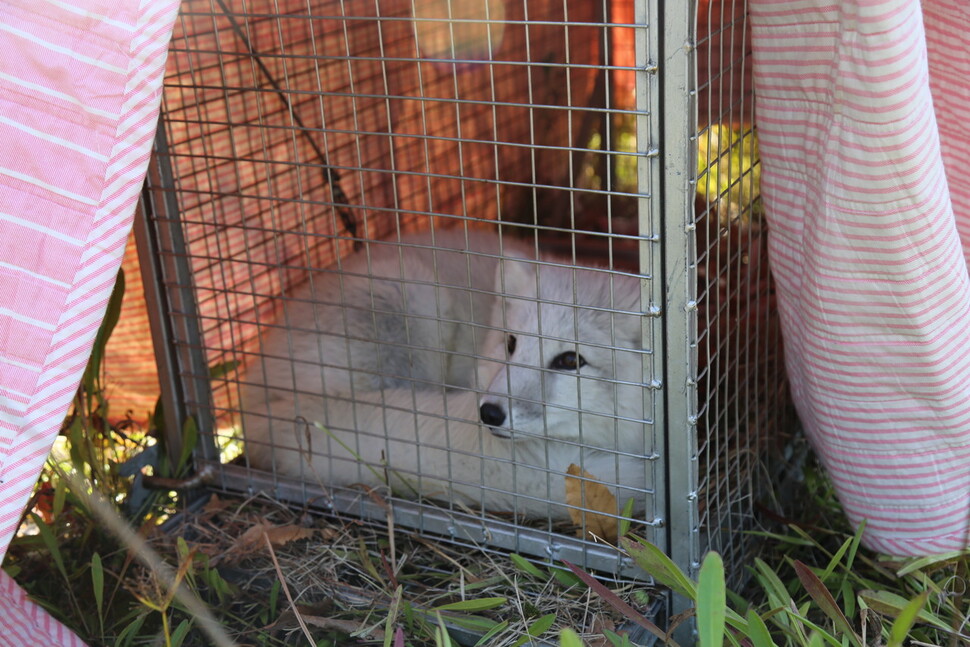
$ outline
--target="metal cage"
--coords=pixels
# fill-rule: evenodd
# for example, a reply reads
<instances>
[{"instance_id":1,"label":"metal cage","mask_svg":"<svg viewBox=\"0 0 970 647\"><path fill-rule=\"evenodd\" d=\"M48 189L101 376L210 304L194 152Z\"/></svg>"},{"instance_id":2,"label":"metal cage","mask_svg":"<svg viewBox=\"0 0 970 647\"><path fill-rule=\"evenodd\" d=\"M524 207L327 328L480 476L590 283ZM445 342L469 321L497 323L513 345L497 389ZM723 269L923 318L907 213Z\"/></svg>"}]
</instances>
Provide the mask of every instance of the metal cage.
<instances>
[{"instance_id":1,"label":"metal cage","mask_svg":"<svg viewBox=\"0 0 970 647\"><path fill-rule=\"evenodd\" d=\"M268 490L280 497L375 519L386 513L359 489L332 487L317 478L289 478L223 456L239 434L246 367L266 359L261 340L270 331L307 325L289 321L285 305L299 287L359 248L375 254L380 241L398 241L411 230L456 228L472 238L484 227L499 228L505 238L551 255L536 265L604 268L610 286L631 279L639 293L638 425L644 440L634 468L644 474L631 496L638 500L631 530L662 547L691 574L707 549L717 549L736 565L749 547L754 503L766 485L770 452L792 429L765 249L765 227L760 211L745 2L735 0L660 3L656 0L553 1L345 0L184 0L170 49L157 142L136 233L151 313L168 429L178 431L191 416L203 435L196 463L215 467L216 487L232 491ZM462 505L394 497L395 523L451 541L574 562L624 576L636 570L615 551L548 519L498 516ZM572 518L582 534L588 517Z\"/></svg>"}]
</instances>

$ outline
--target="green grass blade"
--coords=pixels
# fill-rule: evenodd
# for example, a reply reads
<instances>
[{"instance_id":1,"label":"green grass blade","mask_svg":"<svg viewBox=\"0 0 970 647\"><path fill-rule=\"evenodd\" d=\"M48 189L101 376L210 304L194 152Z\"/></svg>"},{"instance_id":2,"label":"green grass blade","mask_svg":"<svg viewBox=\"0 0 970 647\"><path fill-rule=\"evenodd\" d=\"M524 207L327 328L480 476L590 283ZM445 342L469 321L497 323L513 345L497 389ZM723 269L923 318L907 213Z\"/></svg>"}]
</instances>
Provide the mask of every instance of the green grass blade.
<instances>
[{"instance_id":1,"label":"green grass blade","mask_svg":"<svg viewBox=\"0 0 970 647\"><path fill-rule=\"evenodd\" d=\"M392 631L394 623L397 617L399 605L402 597L403 589L403 585L398 585L390 604L385 622L384 635L384 642L383 647L390 647L394 632Z\"/></svg>"},{"instance_id":2,"label":"green grass blade","mask_svg":"<svg viewBox=\"0 0 970 647\"><path fill-rule=\"evenodd\" d=\"M772 638L764 620L753 610L749 610L747 616L748 625L749 629L747 635L754 647L778 647Z\"/></svg>"},{"instance_id":3,"label":"green grass blade","mask_svg":"<svg viewBox=\"0 0 970 647\"><path fill-rule=\"evenodd\" d=\"M853 628L833 597L822 581L801 561L795 560L793 565L799 579L806 590L819 607L835 624L856 647L862 647L862 638L856 634ZM845 549L849 546L844 544Z\"/></svg>"},{"instance_id":4,"label":"green grass blade","mask_svg":"<svg viewBox=\"0 0 970 647\"><path fill-rule=\"evenodd\" d=\"M526 634L522 636L514 643L512 647L520 647L529 642L533 638L540 636L549 630L556 621L556 613L551 613L542 616L535 620L527 627Z\"/></svg>"},{"instance_id":5,"label":"green grass blade","mask_svg":"<svg viewBox=\"0 0 970 647\"><path fill-rule=\"evenodd\" d=\"M435 612L437 623L434 634L435 636L435 643L436 647L453 647L453 644L440 613Z\"/></svg>"},{"instance_id":6,"label":"green grass blade","mask_svg":"<svg viewBox=\"0 0 970 647\"><path fill-rule=\"evenodd\" d=\"M40 517L33 513L29 514L37 527L42 541L49 552L58 570L62 575L69 585L70 582L59 545L51 529Z\"/></svg>"},{"instance_id":7,"label":"green grass blade","mask_svg":"<svg viewBox=\"0 0 970 647\"><path fill-rule=\"evenodd\" d=\"M172 634L170 642L171 647L180 647L184 641L186 636L191 628L192 622L188 619L181 620L181 622Z\"/></svg>"},{"instance_id":8,"label":"green grass blade","mask_svg":"<svg viewBox=\"0 0 970 647\"><path fill-rule=\"evenodd\" d=\"M104 572L102 562L98 552L94 552L91 557L91 572L93 592L98 612L99 622L103 631L103 604L104 582Z\"/></svg>"},{"instance_id":9,"label":"green grass blade","mask_svg":"<svg viewBox=\"0 0 970 647\"><path fill-rule=\"evenodd\" d=\"M889 639L887 643L886 647L902 647L904 642L915 623L920 612L924 607L929 596L929 590L925 592L909 601L901 611L891 626Z\"/></svg>"},{"instance_id":10,"label":"green grass blade","mask_svg":"<svg viewBox=\"0 0 970 647\"><path fill-rule=\"evenodd\" d=\"M619 522L618 536L621 537L626 536L630 530L635 500L632 498L628 498L621 512L621 518Z\"/></svg>"},{"instance_id":11,"label":"green grass blade","mask_svg":"<svg viewBox=\"0 0 970 647\"><path fill-rule=\"evenodd\" d=\"M679 647L676 642L668 638L666 633L620 598L612 591L589 574L568 562L563 560L567 567L581 580L585 583L606 602L626 618L642 627L658 638L670 647Z\"/></svg>"},{"instance_id":12,"label":"green grass blade","mask_svg":"<svg viewBox=\"0 0 970 647\"><path fill-rule=\"evenodd\" d=\"M902 567L896 571L897 576L902 577L916 571L920 571L924 569L953 561L970 556L970 550L958 550L945 553L921 557L909 561Z\"/></svg>"},{"instance_id":13,"label":"green grass blade","mask_svg":"<svg viewBox=\"0 0 970 647\"><path fill-rule=\"evenodd\" d=\"M489 630L476 642L474 647L484 647L490 644L493 637L506 630L509 625L509 621L505 620L494 626Z\"/></svg>"},{"instance_id":14,"label":"green grass blade","mask_svg":"<svg viewBox=\"0 0 970 647\"><path fill-rule=\"evenodd\" d=\"M498 608L506 604L509 600L505 597L488 597L486 598L480 598L470 599L452 603L444 604L433 608L438 611L454 611L473 612Z\"/></svg>"},{"instance_id":15,"label":"green grass blade","mask_svg":"<svg viewBox=\"0 0 970 647\"><path fill-rule=\"evenodd\" d=\"M696 603L697 595L696 586L671 559L656 546L640 538L634 536L621 538L620 544L641 568L652 575L662 584Z\"/></svg>"},{"instance_id":16,"label":"green grass blade","mask_svg":"<svg viewBox=\"0 0 970 647\"><path fill-rule=\"evenodd\" d=\"M827 581L828 579L841 562L843 557L849 550L856 538L852 537L845 540L843 543L833 556L824 570L818 577L823 582Z\"/></svg>"},{"instance_id":17,"label":"green grass blade","mask_svg":"<svg viewBox=\"0 0 970 647\"><path fill-rule=\"evenodd\" d=\"M862 591L858 595L869 607L881 615L898 618L911 602L897 594L887 591ZM952 627L937 616L923 608L919 608L916 616L918 620L934 626L948 632L952 631Z\"/></svg>"},{"instance_id":18,"label":"green grass blade","mask_svg":"<svg viewBox=\"0 0 970 647\"><path fill-rule=\"evenodd\" d=\"M513 564L520 570L540 581L547 581L549 577L548 573L543 572L540 568L520 555L512 552L509 557Z\"/></svg>"},{"instance_id":19,"label":"green grass blade","mask_svg":"<svg viewBox=\"0 0 970 647\"><path fill-rule=\"evenodd\" d=\"M560 647L584 647L583 643L577 633L571 629L565 628L560 633Z\"/></svg>"},{"instance_id":20,"label":"green grass blade","mask_svg":"<svg viewBox=\"0 0 970 647\"><path fill-rule=\"evenodd\" d=\"M724 642L726 607L726 591L723 560L716 552L709 552L705 557L700 570L697 588L698 595L696 605L696 615L699 643L701 647L721 647Z\"/></svg>"}]
</instances>

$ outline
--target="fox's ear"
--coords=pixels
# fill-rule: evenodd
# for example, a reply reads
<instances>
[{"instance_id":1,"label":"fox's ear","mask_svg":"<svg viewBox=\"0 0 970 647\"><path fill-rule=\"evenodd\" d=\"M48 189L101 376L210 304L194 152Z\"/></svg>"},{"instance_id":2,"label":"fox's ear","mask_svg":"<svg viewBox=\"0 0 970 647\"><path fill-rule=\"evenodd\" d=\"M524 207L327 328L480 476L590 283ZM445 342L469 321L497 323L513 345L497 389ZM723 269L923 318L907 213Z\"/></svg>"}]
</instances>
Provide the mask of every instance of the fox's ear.
<instances>
[{"instance_id":1,"label":"fox's ear","mask_svg":"<svg viewBox=\"0 0 970 647\"><path fill-rule=\"evenodd\" d=\"M496 291L502 294L535 299L537 295L538 264L527 261L506 258L500 260L496 268L495 287Z\"/></svg>"}]
</instances>

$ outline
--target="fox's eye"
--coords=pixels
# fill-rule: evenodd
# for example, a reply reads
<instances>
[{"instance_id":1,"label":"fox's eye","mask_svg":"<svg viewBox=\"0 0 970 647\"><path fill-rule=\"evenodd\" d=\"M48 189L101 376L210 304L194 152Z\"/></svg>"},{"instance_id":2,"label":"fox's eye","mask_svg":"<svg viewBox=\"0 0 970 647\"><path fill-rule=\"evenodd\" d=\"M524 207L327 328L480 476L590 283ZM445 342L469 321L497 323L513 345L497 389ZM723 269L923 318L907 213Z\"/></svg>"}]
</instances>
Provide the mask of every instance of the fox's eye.
<instances>
[{"instance_id":1,"label":"fox's eye","mask_svg":"<svg viewBox=\"0 0 970 647\"><path fill-rule=\"evenodd\" d=\"M584 358L576 352L568 351L558 355L552 360L550 368L554 370L567 371L574 371L587 364Z\"/></svg>"},{"instance_id":2,"label":"fox's eye","mask_svg":"<svg viewBox=\"0 0 970 647\"><path fill-rule=\"evenodd\" d=\"M516 348L517 340L515 336L510 334L511 335L507 335L507 352L510 357L514 353Z\"/></svg>"}]
</instances>

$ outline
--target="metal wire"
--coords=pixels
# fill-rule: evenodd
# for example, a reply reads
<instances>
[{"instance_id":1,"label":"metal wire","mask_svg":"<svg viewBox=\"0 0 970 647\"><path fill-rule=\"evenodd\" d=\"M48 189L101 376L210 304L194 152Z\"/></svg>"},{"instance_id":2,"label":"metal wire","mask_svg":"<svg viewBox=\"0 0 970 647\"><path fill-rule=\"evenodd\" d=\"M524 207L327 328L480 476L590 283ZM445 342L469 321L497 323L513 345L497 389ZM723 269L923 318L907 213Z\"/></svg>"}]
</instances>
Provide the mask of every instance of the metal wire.
<instances>
[{"instance_id":1,"label":"metal wire","mask_svg":"<svg viewBox=\"0 0 970 647\"><path fill-rule=\"evenodd\" d=\"M623 287L638 279L642 345L638 355L643 408L635 415L615 404L610 417L616 437L622 425L642 425L643 483L635 491L643 506L634 528L667 549L687 571L696 568L705 549L716 548L737 564L752 547L748 537L773 435L782 436L791 426L764 242L766 228L753 186L758 164L733 168L730 159L753 148L753 110L745 3L741 0L705 0L660 8L647 0L482 2L482 15L470 18L456 2L417 0L366 3L347 0L185 0L170 50L161 121L168 149L160 152L146 200L156 205L145 228L160 270L152 282L164 294L192 295L186 307L158 306L169 323L174 382L184 385L185 414L213 419L201 430L213 447L225 445L240 414L254 416L274 429L261 443L280 461L292 454L293 423L265 404L240 410L248 372L279 359L265 349L266 337L288 334L288 389L300 417L315 411L335 367L328 347L296 351L297 340L320 333L322 321L299 318L299 304L345 303L378 260L392 253L403 273L415 249L441 247L395 241L418 229L459 230L471 241L482 228L501 232L503 244L558 253L558 259L534 263L535 272L571 270L564 303L582 302L581 265L601 265L610 271L605 302L568 315L577 329L582 317L601 317L610 335L589 347L610 352L614 371L621 349L616 325L627 313L618 305ZM434 504L400 500L397 523L450 538L587 563L587 567L632 573L633 568L547 519L502 523L453 501ZM314 501L366 517L382 515L350 488L330 487L308 471L303 479L227 464L220 468L221 487L239 490L265 486L289 500ZM435 475L458 489L479 487L478 504L499 493L514 494L513 514L553 499L565 466L545 466L550 477L538 491L518 492L515 483L486 483L485 468L463 474L458 458L475 454L457 443L442 476L409 471L418 482ZM405 304L413 291L430 287L437 312L405 320L403 338L413 340L426 323L442 334L459 321L442 312L449 277L436 263L432 280L397 279ZM319 422L352 435L355 451L395 447L388 438L337 416L329 404L369 397L355 388L327 399ZM576 446L588 442L590 399L553 406L544 396L522 395L522 403L578 419ZM457 433L478 422L448 409L418 413ZM470 323L472 345L451 358L479 360L481 340L498 324ZM312 452L332 469L345 462L336 446L317 435ZM548 341L577 342L544 315L537 300L537 321ZM339 338L347 352L366 339L367 330L346 330ZM393 341L381 352L431 350L427 343ZM543 349L537 374L544 394L553 373ZM381 402L388 416L406 413L420 401L415 395L409 404ZM373 329L390 310L361 304ZM207 368L233 362L247 369L211 377ZM590 383L626 390L634 380L604 378ZM407 375L360 368L373 379L407 379ZM346 260L356 247L367 259L364 272ZM475 281L472 257L456 273ZM617 448L614 468L637 454ZM484 252L477 256L496 263L508 253ZM509 360L504 371L530 368L527 362ZM717 172L716 192L702 189ZM463 297L471 300L487 289L475 287ZM360 321L345 307L343 323ZM494 463L513 466L518 455Z\"/></svg>"}]
</instances>

